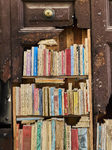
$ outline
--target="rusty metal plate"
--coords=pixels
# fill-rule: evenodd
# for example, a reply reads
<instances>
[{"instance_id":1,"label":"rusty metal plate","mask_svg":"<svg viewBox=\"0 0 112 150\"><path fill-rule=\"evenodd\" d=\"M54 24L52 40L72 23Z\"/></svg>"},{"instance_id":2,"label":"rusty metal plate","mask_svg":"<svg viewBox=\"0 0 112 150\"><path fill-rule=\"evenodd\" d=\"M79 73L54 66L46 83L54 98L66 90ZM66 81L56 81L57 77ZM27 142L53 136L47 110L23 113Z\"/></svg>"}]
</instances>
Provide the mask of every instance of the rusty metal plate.
<instances>
[{"instance_id":1,"label":"rusty metal plate","mask_svg":"<svg viewBox=\"0 0 112 150\"><path fill-rule=\"evenodd\" d=\"M50 26L48 27L53 26L65 26L72 25L73 23L73 17L72 19L73 11L73 3L71 2L65 2L67 3L61 2L56 3L58 2L24 2L24 16L22 16L26 19L24 21L25 27L43 27ZM55 15L54 18L55 19L50 20L46 20L43 15L43 13L45 9L51 9L53 10Z\"/></svg>"}]
</instances>

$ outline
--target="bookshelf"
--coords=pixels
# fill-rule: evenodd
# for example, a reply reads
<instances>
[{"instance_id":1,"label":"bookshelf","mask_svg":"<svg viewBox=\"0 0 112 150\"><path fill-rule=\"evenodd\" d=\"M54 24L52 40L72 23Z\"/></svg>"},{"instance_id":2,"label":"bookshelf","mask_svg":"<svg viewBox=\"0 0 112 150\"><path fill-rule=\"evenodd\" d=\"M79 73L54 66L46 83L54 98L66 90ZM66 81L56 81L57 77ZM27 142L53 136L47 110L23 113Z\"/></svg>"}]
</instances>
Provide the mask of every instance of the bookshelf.
<instances>
[{"instance_id":1,"label":"bookshelf","mask_svg":"<svg viewBox=\"0 0 112 150\"><path fill-rule=\"evenodd\" d=\"M65 83L61 85L57 83L57 84L54 83L50 84L47 83L44 85L41 83L36 84L36 88L42 88L43 86L47 86L52 87L53 85L57 88L65 88L66 91L68 88L68 83L72 83L72 89L75 88L79 88L79 83L82 82L86 82L86 79L90 80L89 81L89 97L90 111L88 114L74 115L56 115L54 116L50 115L44 116L46 115L16 115L16 104L14 92L13 90L13 131L14 145L14 149L16 149L16 132L17 132L16 128L16 124L19 122L31 120L37 120L41 117L46 119L55 118L64 118L66 123L73 126L79 121L82 116L89 117L90 122L89 127L89 133L90 141L89 145L91 145L91 146L90 150L93 150L93 129L92 110L92 99L91 80L91 48L90 29L85 30L81 30L81 28L79 34L78 34L76 39L75 35L75 31L80 30L75 27L66 27L63 32L56 38L55 39L60 47L59 46L53 47L55 46L51 47L48 46L47 48L51 50L52 49L54 49L54 51L57 51L65 49L67 47L68 48L75 43L80 44L84 44L85 40L83 39L88 38L88 75L72 75L66 76L68 75L54 76L23 76L22 78L22 82L20 83L13 83L13 87L23 84L34 84L36 78L39 79L43 78L50 79L62 79L66 80L64 81ZM62 44L66 39L66 47ZM64 37L65 39L63 39ZM64 36L65 35L67 36Z\"/></svg>"}]
</instances>

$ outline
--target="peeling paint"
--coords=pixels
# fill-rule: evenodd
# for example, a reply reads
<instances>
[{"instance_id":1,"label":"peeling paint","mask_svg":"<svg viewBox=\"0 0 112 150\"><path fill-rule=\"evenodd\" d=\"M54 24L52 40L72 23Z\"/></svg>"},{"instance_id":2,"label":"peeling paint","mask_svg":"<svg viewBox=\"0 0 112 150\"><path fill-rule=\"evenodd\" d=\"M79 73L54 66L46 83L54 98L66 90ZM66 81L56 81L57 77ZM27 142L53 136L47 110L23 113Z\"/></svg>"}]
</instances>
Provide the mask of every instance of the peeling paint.
<instances>
[{"instance_id":1,"label":"peeling paint","mask_svg":"<svg viewBox=\"0 0 112 150\"><path fill-rule=\"evenodd\" d=\"M105 65L105 60L103 52L98 53L95 57L95 70L98 71L98 70L101 66Z\"/></svg>"}]
</instances>

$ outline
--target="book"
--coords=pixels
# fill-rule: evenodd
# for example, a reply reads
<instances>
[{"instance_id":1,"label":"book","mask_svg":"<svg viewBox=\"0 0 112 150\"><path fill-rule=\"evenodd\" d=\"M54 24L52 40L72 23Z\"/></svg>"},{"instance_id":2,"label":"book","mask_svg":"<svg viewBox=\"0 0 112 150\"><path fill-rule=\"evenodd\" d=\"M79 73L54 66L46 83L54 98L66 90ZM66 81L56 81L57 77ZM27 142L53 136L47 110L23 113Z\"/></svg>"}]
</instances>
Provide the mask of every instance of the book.
<instances>
[{"instance_id":1,"label":"book","mask_svg":"<svg viewBox=\"0 0 112 150\"><path fill-rule=\"evenodd\" d=\"M34 47L34 66L33 64L34 68L33 71L33 75L36 76L38 75L38 47Z\"/></svg>"},{"instance_id":2,"label":"book","mask_svg":"<svg viewBox=\"0 0 112 150\"><path fill-rule=\"evenodd\" d=\"M50 114L52 116L56 115L54 113L54 91L55 87L51 87L50 90L50 96L49 94L50 99L50 103L48 104L52 104L50 106L50 111L51 109Z\"/></svg>"},{"instance_id":3,"label":"book","mask_svg":"<svg viewBox=\"0 0 112 150\"><path fill-rule=\"evenodd\" d=\"M64 150L64 119L60 118L58 119L56 119L56 132L55 136L56 142L56 148L54 149L63 150Z\"/></svg>"},{"instance_id":4,"label":"book","mask_svg":"<svg viewBox=\"0 0 112 150\"><path fill-rule=\"evenodd\" d=\"M55 119L52 118L51 125L52 134L51 137L51 150L55 150L55 136L56 124Z\"/></svg>"},{"instance_id":5,"label":"book","mask_svg":"<svg viewBox=\"0 0 112 150\"><path fill-rule=\"evenodd\" d=\"M59 115L62 115L62 89L59 88L58 91L59 104Z\"/></svg>"},{"instance_id":6,"label":"book","mask_svg":"<svg viewBox=\"0 0 112 150\"><path fill-rule=\"evenodd\" d=\"M19 140L18 142L19 138L18 136L19 136L18 132L19 134L19 124L16 124L16 149L18 150L19 148Z\"/></svg>"},{"instance_id":7,"label":"book","mask_svg":"<svg viewBox=\"0 0 112 150\"><path fill-rule=\"evenodd\" d=\"M19 87L16 87L16 94L15 92L16 98L16 115L19 115Z\"/></svg>"},{"instance_id":8,"label":"book","mask_svg":"<svg viewBox=\"0 0 112 150\"><path fill-rule=\"evenodd\" d=\"M23 150L31 150L31 125L23 125Z\"/></svg>"},{"instance_id":9,"label":"book","mask_svg":"<svg viewBox=\"0 0 112 150\"><path fill-rule=\"evenodd\" d=\"M71 75L71 50L69 49L65 49L66 61L66 75Z\"/></svg>"},{"instance_id":10,"label":"book","mask_svg":"<svg viewBox=\"0 0 112 150\"><path fill-rule=\"evenodd\" d=\"M38 108L38 103L39 99L38 98L39 90L40 89L36 88L34 90L34 115L39 115Z\"/></svg>"},{"instance_id":11,"label":"book","mask_svg":"<svg viewBox=\"0 0 112 150\"><path fill-rule=\"evenodd\" d=\"M58 116L59 114L59 104L58 93L58 89L55 88L54 91L54 112L55 116Z\"/></svg>"},{"instance_id":12,"label":"book","mask_svg":"<svg viewBox=\"0 0 112 150\"><path fill-rule=\"evenodd\" d=\"M78 135L79 149L82 150L87 150L88 149L87 144L87 128L78 128Z\"/></svg>"},{"instance_id":13,"label":"book","mask_svg":"<svg viewBox=\"0 0 112 150\"><path fill-rule=\"evenodd\" d=\"M68 104L67 93L65 91L64 96L64 115L68 115Z\"/></svg>"},{"instance_id":14,"label":"book","mask_svg":"<svg viewBox=\"0 0 112 150\"><path fill-rule=\"evenodd\" d=\"M31 50L27 50L27 58L26 71L26 75L29 76L31 75Z\"/></svg>"},{"instance_id":15,"label":"book","mask_svg":"<svg viewBox=\"0 0 112 150\"><path fill-rule=\"evenodd\" d=\"M70 46L71 54L71 75L74 75L74 47L72 46Z\"/></svg>"},{"instance_id":16,"label":"book","mask_svg":"<svg viewBox=\"0 0 112 150\"><path fill-rule=\"evenodd\" d=\"M41 150L41 131L42 121L38 121L37 124L37 150Z\"/></svg>"},{"instance_id":17,"label":"book","mask_svg":"<svg viewBox=\"0 0 112 150\"><path fill-rule=\"evenodd\" d=\"M46 76L46 49L44 49L44 61L43 65L44 63L43 71L43 75Z\"/></svg>"},{"instance_id":18,"label":"book","mask_svg":"<svg viewBox=\"0 0 112 150\"><path fill-rule=\"evenodd\" d=\"M22 150L23 144L23 129L19 129L18 132L18 150Z\"/></svg>"},{"instance_id":19,"label":"book","mask_svg":"<svg viewBox=\"0 0 112 150\"><path fill-rule=\"evenodd\" d=\"M42 99L42 89L39 89L39 115L42 116L43 114L43 105L42 102L43 104Z\"/></svg>"},{"instance_id":20,"label":"book","mask_svg":"<svg viewBox=\"0 0 112 150\"><path fill-rule=\"evenodd\" d=\"M71 132L71 150L78 150L78 129L73 129L72 127Z\"/></svg>"},{"instance_id":21,"label":"book","mask_svg":"<svg viewBox=\"0 0 112 150\"><path fill-rule=\"evenodd\" d=\"M71 150L71 127L72 126L68 125L66 127L66 138L67 146L67 150Z\"/></svg>"},{"instance_id":22,"label":"book","mask_svg":"<svg viewBox=\"0 0 112 150\"><path fill-rule=\"evenodd\" d=\"M35 150L34 148L34 144L35 140L34 142L35 134L35 124L33 124L31 128L31 150Z\"/></svg>"},{"instance_id":23,"label":"book","mask_svg":"<svg viewBox=\"0 0 112 150\"><path fill-rule=\"evenodd\" d=\"M23 76L24 76L28 75L26 73L27 59L27 51L24 51L24 61L23 72Z\"/></svg>"}]
</instances>

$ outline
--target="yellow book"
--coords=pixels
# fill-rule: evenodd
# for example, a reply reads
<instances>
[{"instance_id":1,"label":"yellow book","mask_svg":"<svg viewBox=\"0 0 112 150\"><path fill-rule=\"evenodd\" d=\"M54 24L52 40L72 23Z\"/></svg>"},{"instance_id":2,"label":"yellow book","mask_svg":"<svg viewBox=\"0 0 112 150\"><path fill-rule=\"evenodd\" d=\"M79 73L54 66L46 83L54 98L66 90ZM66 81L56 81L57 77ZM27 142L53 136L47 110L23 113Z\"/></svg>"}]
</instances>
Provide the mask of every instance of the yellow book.
<instances>
[{"instance_id":1,"label":"yellow book","mask_svg":"<svg viewBox=\"0 0 112 150\"><path fill-rule=\"evenodd\" d=\"M78 111L78 91L77 90L79 89L75 88L74 91L74 115L78 115L79 114Z\"/></svg>"}]
</instances>

